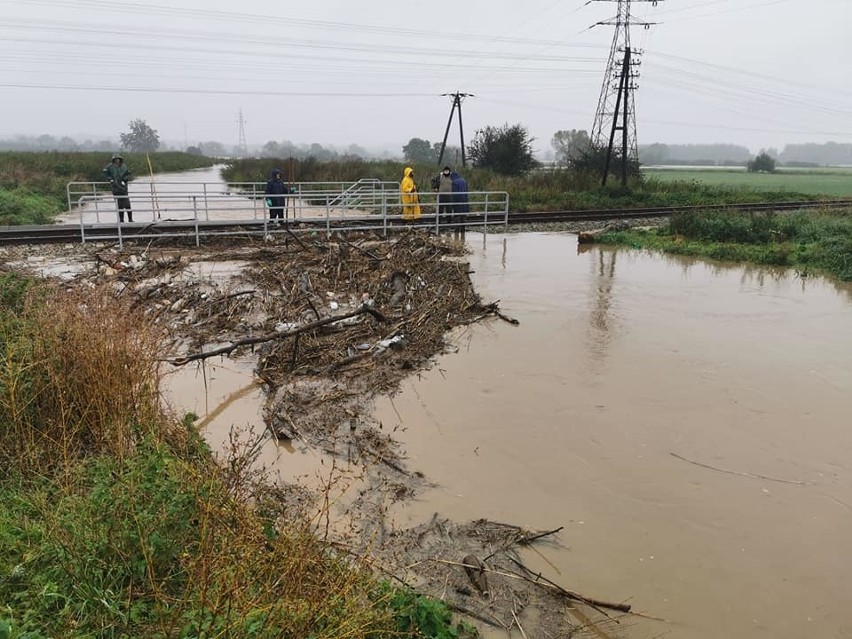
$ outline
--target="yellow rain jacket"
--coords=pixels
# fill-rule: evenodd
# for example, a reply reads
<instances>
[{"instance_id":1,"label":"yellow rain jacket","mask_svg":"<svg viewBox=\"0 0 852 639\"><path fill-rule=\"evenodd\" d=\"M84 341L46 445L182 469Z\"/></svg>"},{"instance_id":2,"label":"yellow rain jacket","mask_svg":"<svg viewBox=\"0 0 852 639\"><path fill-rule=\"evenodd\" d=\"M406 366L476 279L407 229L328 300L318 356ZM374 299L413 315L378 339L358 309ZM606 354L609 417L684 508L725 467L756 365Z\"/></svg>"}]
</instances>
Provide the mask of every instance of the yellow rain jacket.
<instances>
[{"instance_id":1,"label":"yellow rain jacket","mask_svg":"<svg viewBox=\"0 0 852 639\"><path fill-rule=\"evenodd\" d=\"M401 199L403 207L402 211L403 219L408 220L414 220L420 218L421 213L416 185L413 178L413 169L407 166L404 170L404 177L400 185Z\"/></svg>"}]
</instances>

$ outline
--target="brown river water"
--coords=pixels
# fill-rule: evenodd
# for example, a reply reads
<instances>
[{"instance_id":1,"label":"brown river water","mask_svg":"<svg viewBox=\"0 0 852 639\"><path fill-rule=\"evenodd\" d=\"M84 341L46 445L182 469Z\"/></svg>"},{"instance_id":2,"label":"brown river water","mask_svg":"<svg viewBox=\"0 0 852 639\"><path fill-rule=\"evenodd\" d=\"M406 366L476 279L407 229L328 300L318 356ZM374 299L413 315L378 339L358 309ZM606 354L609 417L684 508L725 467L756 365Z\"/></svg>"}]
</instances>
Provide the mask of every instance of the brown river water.
<instances>
[{"instance_id":1,"label":"brown river water","mask_svg":"<svg viewBox=\"0 0 852 639\"><path fill-rule=\"evenodd\" d=\"M396 426L411 467L438 484L390 513L398 527L427 520L436 512L461 522L483 517L541 530L565 527L556 537L562 548L547 543L524 555L526 562L566 588L609 601L629 601L635 609L668 620L624 619L613 636L642 639L666 636L689 639L748 638L852 638L852 413L852 287L796 277L795 272L722 265L596 246L583 250L571 234L468 235L474 284L485 301L500 300L501 310L520 321L517 327L499 321L452 333L458 352L439 357L431 370L411 377L395 397L380 400L375 412L387 431ZM208 392L195 410L211 422L232 424L257 423L261 392L246 385L246 373L221 366L208 369ZM310 473L311 456L279 450L266 457L286 475Z\"/></svg>"}]
</instances>

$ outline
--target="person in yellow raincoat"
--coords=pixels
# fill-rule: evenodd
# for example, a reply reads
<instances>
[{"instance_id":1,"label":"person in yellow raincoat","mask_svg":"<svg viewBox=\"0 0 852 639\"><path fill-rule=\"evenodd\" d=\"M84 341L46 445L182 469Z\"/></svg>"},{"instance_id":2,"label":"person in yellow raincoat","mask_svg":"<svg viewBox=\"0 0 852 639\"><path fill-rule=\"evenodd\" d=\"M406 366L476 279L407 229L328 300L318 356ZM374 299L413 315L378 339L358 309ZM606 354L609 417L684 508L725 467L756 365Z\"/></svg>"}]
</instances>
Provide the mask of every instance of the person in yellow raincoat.
<instances>
[{"instance_id":1,"label":"person in yellow raincoat","mask_svg":"<svg viewBox=\"0 0 852 639\"><path fill-rule=\"evenodd\" d=\"M421 212L419 202L419 197L414 179L414 169L407 166L404 170L404 176L400 186L402 206L402 215L404 220L415 220L421 217Z\"/></svg>"}]
</instances>

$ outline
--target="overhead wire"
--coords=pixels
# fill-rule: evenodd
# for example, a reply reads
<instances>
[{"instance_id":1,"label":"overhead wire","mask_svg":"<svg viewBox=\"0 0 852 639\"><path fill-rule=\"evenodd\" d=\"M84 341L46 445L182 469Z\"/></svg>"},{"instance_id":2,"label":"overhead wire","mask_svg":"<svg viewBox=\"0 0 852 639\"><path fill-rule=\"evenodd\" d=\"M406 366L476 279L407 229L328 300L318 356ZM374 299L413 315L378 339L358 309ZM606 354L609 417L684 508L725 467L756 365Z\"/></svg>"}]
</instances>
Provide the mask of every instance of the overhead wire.
<instances>
[{"instance_id":1,"label":"overhead wire","mask_svg":"<svg viewBox=\"0 0 852 639\"><path fill-rule=\"evenodd\" d=\"M695 15L683 16L677 17L673 19L665 20L663 24L668 24L691 20L700 19L708 17L713 17L719 15L726 15L731 13L747 11L789 2L793 0L771 0L768 2L764 2L757 4L741 6L723 11L719 11Z\"/></svg>"},{"instance_id":2,"label":"overhead wire","mask_svg":"<svg viewBox=\"0 0 852 639\"><path fill-rule=\"evenodd\" d=\"M130 3L122 5L122 11L175 18L206 19L253 27L252 34L173 28L154 30L142 26L90 25L58 20L0 19L0 29L14 32L0 41L3 61L15 62L28 51L12 47L40 46L30 63L50 59L42 49L54 45L65 47L61 57L65 66L85 60L98 65L98 55L84 55L81 50L128 48L142 50L144 58L122 57L126 69L156 69L158 64L169 64L168 53L179 53L185 75L156 74L155 80L218 81L242 85L251 81L253 71L286 67L290 81L285 92L272 87L237 89L154 86L126 87L127 91L321 97L406 97L426 102L438 94L430 92L443 69L457 74L477 74L482 85L496 94L512 91L559 91L559 84L544 84L546 75L593 74L591 66L565 70L566 64L591 65L601 61L590 56L542 55L541 47L567 53L574 47L605 49L604 45L476 33L458 33L319 20ZM653 74L643 75L642 83L686 95L693 94L741 101L743 105L788 107L807 114L847 117L850 113L836 98L838 94L851 95L850 90L820 87L804 82L770 76L651 50L646 54L666 59L676 64L655 63ZM789 1L781 0L729 7L707 14L707 7L725 5L731 0L711 0L688 6L657 8L654 18L693 19L765 7ZM264 28L286 25L292 28L335 32L344 31L353 38L381 33L383 42L375 43L316 38L287 38L287 42L264 34ZM336 77L354 73L351 82L385 82L396 90L356 92L299 91L312 81L344 86L348 83ZM82 71L63 82L8 82L2 87L24 89L63 88L103 91L120 91L100 83L72 82L89 72ZM112 2L31 0L25 6L104 9L114 7ZM451 40L477 46L432 47L393 43L391 36L414 36L423 43ZM80 35L124 37L124 44L81 40ZM147 41L165 38L189 43L189 47L166 44L148 45ZM230 70L216 78L200 77L196 74L203 69ZM827 96L816 104L810 91L824 92ZM701 71L679 69L675 64L697 65ZM20 31L30 31L45 37L21 38ZM286 59L285 63L272 64L265 62L271 56ZM507 51L514 46L525 48L540 47L534 51ZM237 43L239 47L205 46L205 44ZM641 49L645 49L650 33L646 31ZM591 3L587 2L573 9L572 15ZM489 58L509 64L487 64ZM553 1L547 5L548 12L559 4ZM112 56L100 56L103 64ZM16 72L10 67L6 79Z\"/></svg>"}]
</instances>

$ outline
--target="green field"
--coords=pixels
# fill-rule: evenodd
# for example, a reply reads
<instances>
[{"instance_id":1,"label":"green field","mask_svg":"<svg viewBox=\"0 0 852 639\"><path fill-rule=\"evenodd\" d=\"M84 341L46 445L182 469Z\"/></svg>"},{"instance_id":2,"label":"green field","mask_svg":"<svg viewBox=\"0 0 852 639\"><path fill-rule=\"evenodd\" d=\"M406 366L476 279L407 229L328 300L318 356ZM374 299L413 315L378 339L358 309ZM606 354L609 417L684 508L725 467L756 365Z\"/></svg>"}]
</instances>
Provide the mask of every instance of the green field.
<instances>
[{"instance_id":1,"label":"green field","mask_svg":"<svg viewBox=\"0 0 852 639\"><path fill-rule=\"evenodd\" d=\"M846 168L792 169L780 169L774 174L748 173L745 169L657 168L643 170L647 177L664 181L695 181L709 185L752 189L762 191L785 191L817 195L840 196L852 196L852 167Z\"/></svg>"}]
</instances>

